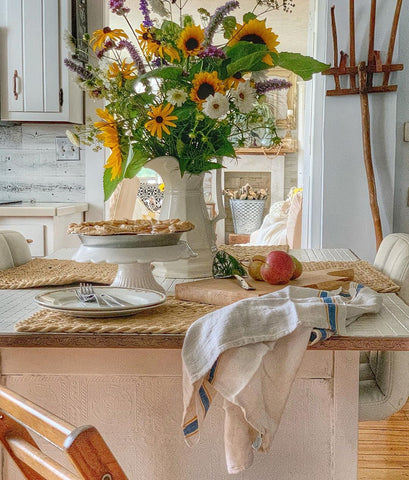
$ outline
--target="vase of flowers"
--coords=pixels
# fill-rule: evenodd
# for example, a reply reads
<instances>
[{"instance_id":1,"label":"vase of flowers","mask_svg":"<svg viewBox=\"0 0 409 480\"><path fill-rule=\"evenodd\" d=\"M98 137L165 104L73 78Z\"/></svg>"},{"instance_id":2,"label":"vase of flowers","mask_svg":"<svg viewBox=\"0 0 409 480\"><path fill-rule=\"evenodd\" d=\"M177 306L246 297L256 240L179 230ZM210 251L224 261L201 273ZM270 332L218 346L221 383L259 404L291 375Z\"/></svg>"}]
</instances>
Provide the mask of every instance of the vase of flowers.
<instances>
[{"instance_id":1,"label":"vase of flowers","mask_svg":"<svg viewBox=\"0 0 409 480\"><path fill-rule=\"evenodd\" d=\"M105 108L96 110L99 120L68 133L73 142L91 144L96 148L108 147L111 152L106 162L103 183L106 201L123 178L132 178L150 159L157 166L167 155L176 159L178 181L185 185L196 183L195 176L200 176L205 172L222 168L223 157L235 157L235 147L242 146L248 137L248 130L254 127L255 112L263 112L266 92L291 87L285 79L268 79L263 75L274 66L280 66L293 71L305 80L329 67L313 58L290 52L278 53L278 37L266 24L266 18L259 18L259 10L264 15L280 7L288 10L294 5L286 0L281 5L275 0L255 0L253 9L239 20L231 14L239 7L239 1L228 1L211 13L204 8L198 10L199 22L183 10L189 2L178 0L139 0L140 22L133 26L128 18L129 8L124 0L108 0L111 11L123 19L126 29L104 27L85 37L96 60L84 65L75 59L80 57L77 47L73 44L73 57L65 59L65 64L78 76L81 87L94 97L105 99ZM274 122L263 120L263 113L258 116L272 144L280 142ZM188 214L197 218L186 218L196 225L201 221L198 217L208 213L201 207ZM177 191L172 184L176 180L173 174L164 186L173 195ZM167 214L182 217L177 211L166 210Z\"/></svg>"}]
</instances>

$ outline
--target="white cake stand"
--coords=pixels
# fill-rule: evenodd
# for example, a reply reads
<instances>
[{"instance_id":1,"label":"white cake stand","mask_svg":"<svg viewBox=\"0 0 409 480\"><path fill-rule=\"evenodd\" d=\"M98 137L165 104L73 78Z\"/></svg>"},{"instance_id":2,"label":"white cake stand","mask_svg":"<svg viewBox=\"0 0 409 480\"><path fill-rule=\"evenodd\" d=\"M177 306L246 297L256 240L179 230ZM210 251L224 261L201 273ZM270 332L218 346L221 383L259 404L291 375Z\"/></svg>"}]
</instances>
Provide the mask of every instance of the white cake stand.
<instances>
[{"instance_id":1,"label":"white cake stand","mask_svg":"<svg viewBox=\"0 0 409 480\"><path fill-rule=\"evenodd\" d=\"M129 248L124 248L86 245L81 245L73 257L73 260L80 262L102 263L102 262L118 264L118 272L112 284L114 287L137 288L143 288L165 293L163 287L157 283L152 273L152 262L166 262L198 256L191 249L187 243L183 241L179 241L176 245Z\"/></svg>"}]
</instances>

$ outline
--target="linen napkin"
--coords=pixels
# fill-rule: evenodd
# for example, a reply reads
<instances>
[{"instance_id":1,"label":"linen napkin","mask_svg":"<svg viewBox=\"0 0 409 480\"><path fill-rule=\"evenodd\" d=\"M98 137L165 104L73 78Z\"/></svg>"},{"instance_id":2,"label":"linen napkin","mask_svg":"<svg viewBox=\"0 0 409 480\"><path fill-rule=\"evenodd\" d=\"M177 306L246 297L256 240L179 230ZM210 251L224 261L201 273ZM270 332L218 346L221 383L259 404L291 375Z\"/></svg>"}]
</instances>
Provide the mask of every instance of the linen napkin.
<instances>
[{"instance_id":1,"label":"linen napkin","mask_svg":"<svg viewBox=\"0 0 409 480\"><path fill-rule=\"evenodd\" d=\"M208 314L193 323L187 332L182 352L183 370L183 391L184 413L182 427L186 442L191 446L199 440L199 431L215 395L220 394L224 398L225 420L224 438L227 469L229 473L238 473L250 467L253 461L254 450L268 451L277 428L294 380L313 330L315 331L314 342L318 338L333 334L343 335L347 325L364 313L378 312L382 304L382 296L367 287L351 282L349 291L344 293L340 290L329 292L290 286L268 295L243 300Z\"/></svg>"}]
</instances>

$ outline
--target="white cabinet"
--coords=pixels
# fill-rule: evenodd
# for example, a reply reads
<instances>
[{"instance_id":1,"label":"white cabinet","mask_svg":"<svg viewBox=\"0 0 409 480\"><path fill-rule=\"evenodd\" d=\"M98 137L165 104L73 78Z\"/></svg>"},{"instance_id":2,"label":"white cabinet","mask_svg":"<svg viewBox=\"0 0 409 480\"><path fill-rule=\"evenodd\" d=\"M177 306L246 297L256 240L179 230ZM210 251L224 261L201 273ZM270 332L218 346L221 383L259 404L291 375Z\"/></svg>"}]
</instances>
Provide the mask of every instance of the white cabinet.
<instances>
[{"instance_id":1,"label":"white cabinet","mask_svg":"<svg viewBox=\"0 0 409 480\"><path fill-rule=\"evenodd\" d=\"M0 66L1 120L14 121L34 121L83 123L83 93L74 80L63 63L64 58L69 55L63 38L65 30L71 31L71 0L0 0Z\"/></svg>"},{"instance_id":2,"label":"white cabinet","mask_svg":"<svg viewBox=\"0 0 409 480\"><path fill-rule=\"evenodd\" d=\"M0 230L14 230L20 232L26 239L30 241L29 245L32 256L42 256L49 255L60 248L78 247L80 243L77 235L67 234L67 226L71 223L78 223L83 221L85 213L88 209L88 203L38 203L34 204L26 203L19 204L0 206Z\"/></svg>"}]
</instances>

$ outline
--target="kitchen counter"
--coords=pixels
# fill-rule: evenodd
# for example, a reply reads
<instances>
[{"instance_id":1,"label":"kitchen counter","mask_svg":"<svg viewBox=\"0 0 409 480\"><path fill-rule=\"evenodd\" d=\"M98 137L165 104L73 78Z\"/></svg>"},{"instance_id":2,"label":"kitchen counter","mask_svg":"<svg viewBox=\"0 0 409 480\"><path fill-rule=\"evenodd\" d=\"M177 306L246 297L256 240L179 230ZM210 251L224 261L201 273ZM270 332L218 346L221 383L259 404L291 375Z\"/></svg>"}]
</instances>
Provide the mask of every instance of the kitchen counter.
<instances>
[{"instance_id":1,"label":"kitchen counter","mask_svg":"<svg viewBox=\"0 0 409 480\"><path fill-rule=\"evenodd\" d=\"M40 257L48 255L57 250L62 248L79 246L79 241L77 236L67 234L67 228L70 223L79 223L85 220L85 214L88 210L88 203L83 202L79 203L60 203L56 202L38 203L25 202L21 203L0 205L0 230L14 230L20 232L26 239L30 240L30 248L32 256Z\"/></svg>"},{"instance_id":2,"label":"kitchen counter","mask_svg":"<svg viewBox=\"0 0 409 480\"><path fill-rule=\"evenodd\" d=\"M22 202L24 203L0 205L0 216L4 216L21 217L25 216L32 217L50 216L54 217L59 216L68 215L81 212L86 212L88 209L88 203L83 203L40 203Z\"/></svg>"}]
</instances>

